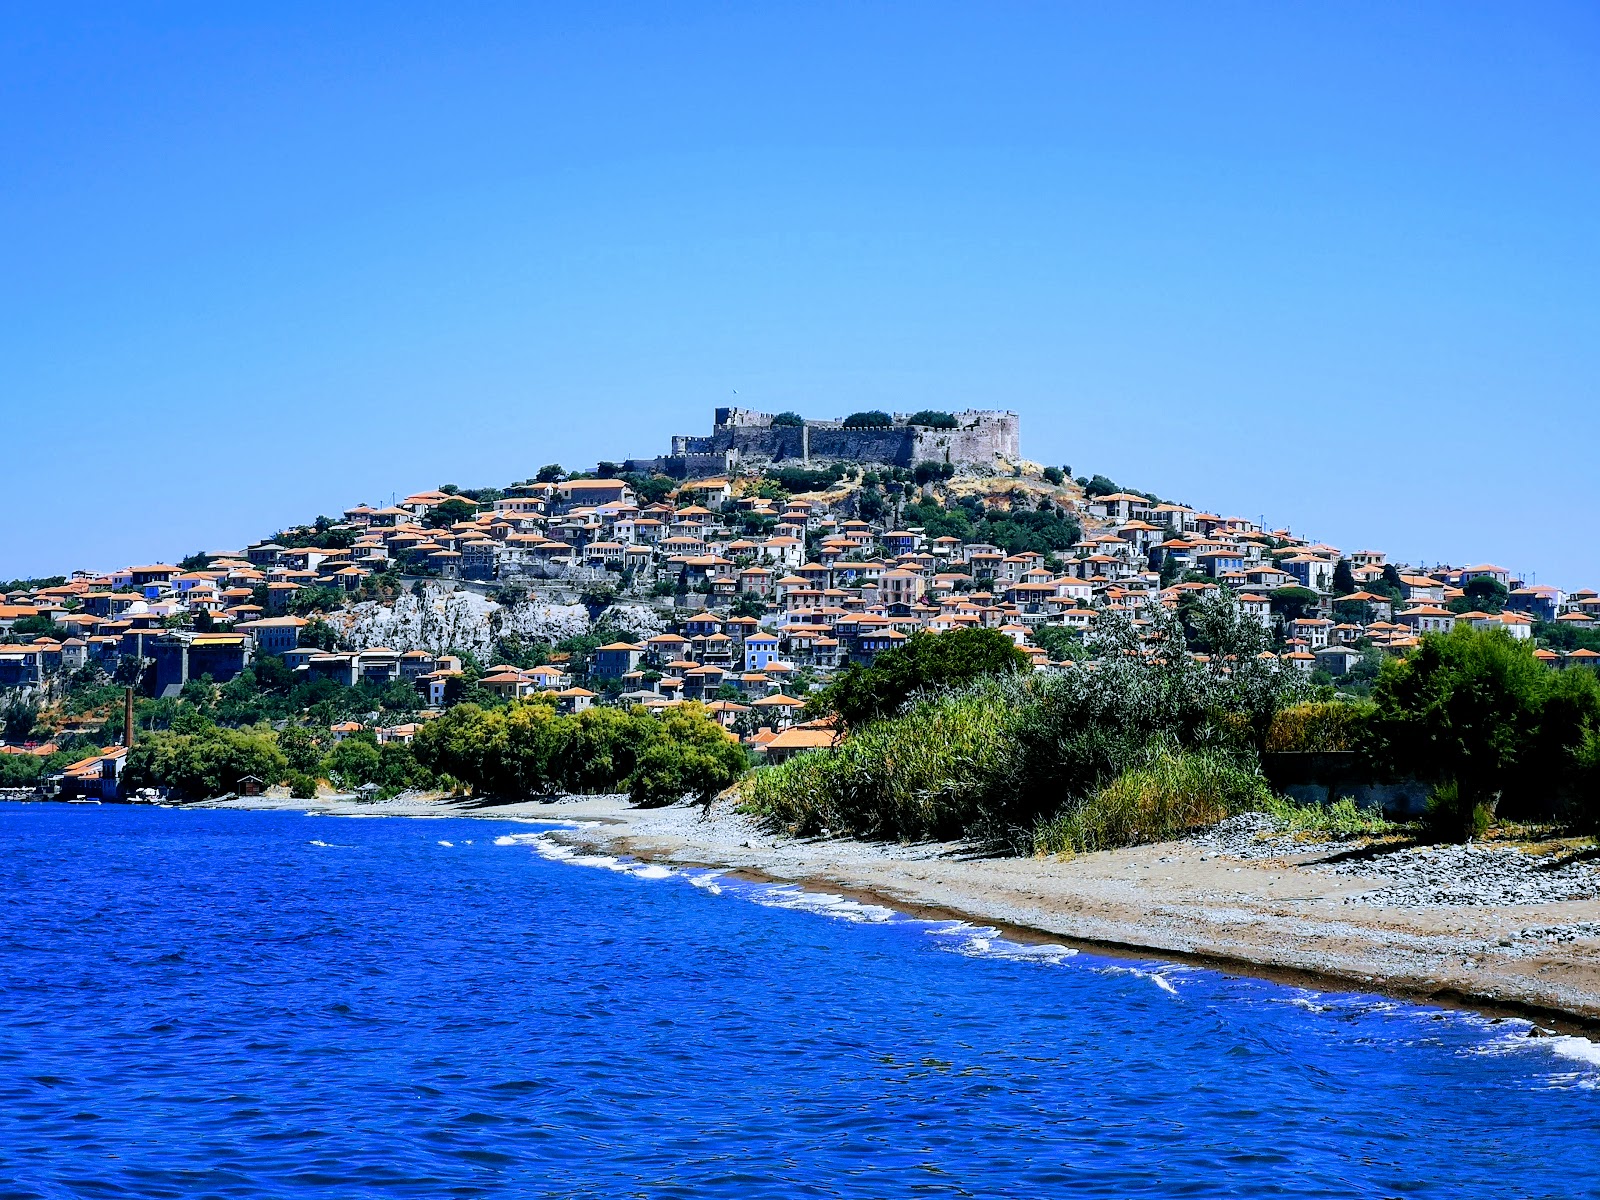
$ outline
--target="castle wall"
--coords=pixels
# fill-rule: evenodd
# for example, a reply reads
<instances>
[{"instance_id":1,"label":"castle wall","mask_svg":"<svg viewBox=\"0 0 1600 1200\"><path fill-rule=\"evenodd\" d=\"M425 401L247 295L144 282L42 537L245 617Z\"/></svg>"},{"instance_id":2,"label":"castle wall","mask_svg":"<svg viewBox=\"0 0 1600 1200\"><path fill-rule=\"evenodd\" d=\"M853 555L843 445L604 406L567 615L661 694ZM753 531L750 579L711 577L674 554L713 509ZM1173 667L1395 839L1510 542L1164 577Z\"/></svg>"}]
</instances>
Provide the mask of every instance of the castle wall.
<instances>
[{"instance_id":1,"label":"castle wall","mask_svg":"<svg viewBox=\"0 0 1600 1200\"><path fill-rule=\"evenodd\" d=\"M845 429L839 421L806 421L804 427L772 425L772 415L739 408L717 408L715 428L710 436L674 435L672 442L669 473L710 474L731 470L743 459L789 464L845 461L908 467L924 461L949 462L958 466L992 467L998 457L1014 461L1021 458L1019 420L1016 413L970 410L954 414L959 426L951 430L935 430L898 423L890 428Z\"/></svg>"}]
</instances>

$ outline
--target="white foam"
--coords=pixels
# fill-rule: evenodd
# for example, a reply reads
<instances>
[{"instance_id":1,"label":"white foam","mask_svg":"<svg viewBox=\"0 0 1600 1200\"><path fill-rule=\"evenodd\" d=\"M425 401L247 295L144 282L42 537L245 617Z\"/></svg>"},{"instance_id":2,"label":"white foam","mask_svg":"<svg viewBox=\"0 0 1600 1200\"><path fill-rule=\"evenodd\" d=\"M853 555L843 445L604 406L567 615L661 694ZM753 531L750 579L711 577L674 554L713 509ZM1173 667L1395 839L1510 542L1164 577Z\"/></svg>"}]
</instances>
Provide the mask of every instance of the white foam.
<instances>
[{"instance_id":1,"label":"white foam","mask_svg":"<svg viewBox=\"0 0 1600 1200\"><path fill-rule=\"evenodd\" d=\"M1583 1063L1595 1067L1600 1067L1600 1044L1583 1037L1562 1035L1546 1039L1527 1039L1531 1042L1548 1046L1549 1050L1558 1056Z\"/></svg>"},{"instance_id":2,"label":"white foam","mask_svg":"<svg viewBox=\"0 0 1600 1200\"><path fill-rule=\"evenodd\" d=\"M669 868L656 864L646 864L635 869L632 873L635 877L643 879L663 879L672 877L675 873Z\"/></svg>"},{"instance_id":3,"label":"white foam","mask_svg":"<svg viewBox=\"0 0 1600 1200\"><path fill-rule=\"evenodd\" d=\"M453 843L449 841L444 840L440 840L437 844L441 846L448 847L453 847Z\"/></svg>"},{"instance_id":4,"label":"white foam","mask_svg":"<svg viewBox=\"0 0 1600 1200\"><path fill-rule=\"evenodd\" d=\"M833 894L807 892L797 887L788 886L763 889L751 895L755 902L764 906L810 912L855 923L885 923L899 915L885 906L866 904Z\"/></svg>"},{"instance_id":5,"label":"white foam","mask_svg":"<svg viewBox=\"0 0 1600 1200\"><path fill-rule=\"evenodd\" d=\"M1149 971L1133 967L1113 966L1104 968L1101 973L1110 974L1126 974L1152 982L1160 989L1175 997L1180 994L1164 972Z\"/></svg>"}]
</instances>

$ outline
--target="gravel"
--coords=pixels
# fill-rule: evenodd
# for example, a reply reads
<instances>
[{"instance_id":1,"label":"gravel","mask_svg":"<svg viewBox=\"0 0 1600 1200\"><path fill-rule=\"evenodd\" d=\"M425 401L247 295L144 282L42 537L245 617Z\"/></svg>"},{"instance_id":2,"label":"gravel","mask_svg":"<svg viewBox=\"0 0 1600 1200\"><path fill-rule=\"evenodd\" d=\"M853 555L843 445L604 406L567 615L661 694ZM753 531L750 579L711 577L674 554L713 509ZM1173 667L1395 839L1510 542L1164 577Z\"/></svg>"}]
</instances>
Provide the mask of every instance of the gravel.
<instances>
[{"instance_id":1,"label":"gravel","mask_svg":"<svg viewBox=\"0 0 1600 1200\"><path fill-rule=\"evenodd\" d=\"M1374 890L1345 898L1345 903L1382 906L1535 904L1600 898L1600 872L1592 861L1563 862L1559 856L1537 856L1512 847L1468 843L1461 845L1437 845L1395 851L1370 858L1327 864L1320 869L1339 875L1383 875L1393 882Z\"/></svg>"}]
</instances>

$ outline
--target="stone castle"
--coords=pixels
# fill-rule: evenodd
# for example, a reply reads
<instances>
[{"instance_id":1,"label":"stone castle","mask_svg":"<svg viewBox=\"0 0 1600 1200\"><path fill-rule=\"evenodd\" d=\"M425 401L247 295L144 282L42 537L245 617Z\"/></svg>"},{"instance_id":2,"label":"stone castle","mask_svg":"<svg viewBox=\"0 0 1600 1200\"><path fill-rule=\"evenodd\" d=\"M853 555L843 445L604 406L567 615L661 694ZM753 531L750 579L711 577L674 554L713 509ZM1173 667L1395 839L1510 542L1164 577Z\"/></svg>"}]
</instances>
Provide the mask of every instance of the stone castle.
<instances>
[{"instance_id":1,"label":"stone castle","mask_svg":"<svg viewBox=\"0 0 1600 1200\"><path fill-rule=\"evenodd\" d=\"M905 467L931 461L966 468L994 467L1000 459L1013 463L1021 458L1018 414L1008 411L968 410L951 414L957 425L951 429L909 424L909 414L894 414L890 425L868 428L846 428L842 420L805 420L800 424L774 424L775 415L745 408L717 408L710 436L674 435L669 455L650 460L628 460L628 470L654 471L688 479L774 464L806 466L846 462Z\"/></svg>"}]
</instances>

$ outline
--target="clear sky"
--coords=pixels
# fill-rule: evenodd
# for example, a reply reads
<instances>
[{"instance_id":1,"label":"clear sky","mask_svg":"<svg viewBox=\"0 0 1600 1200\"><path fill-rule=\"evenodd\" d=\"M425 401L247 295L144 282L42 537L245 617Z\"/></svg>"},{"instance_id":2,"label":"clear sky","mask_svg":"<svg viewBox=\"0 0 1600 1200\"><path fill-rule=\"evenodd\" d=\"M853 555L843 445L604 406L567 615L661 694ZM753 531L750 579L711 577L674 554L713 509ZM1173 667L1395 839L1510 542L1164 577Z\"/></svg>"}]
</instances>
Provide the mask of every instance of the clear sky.
<instances>
[{"instance_id":1,"label":"clear sky","mask_svg":"<svg viewBox=\"0 0 1600 1200\"><path fill-rule=\"evenodd\" d=\"M1600 582L1600 10L1591 4L579 4L299 5L6 5L0 64L0 578L122 565L243 544L289 523L424 487L505 483L541 466L663 452L671 432L704 432L718 403L836 416L861 408L1014 408L1029 457L1332 541L1428 562L1493 560L1569 587Z\"/></svg>"}]
</instances>

